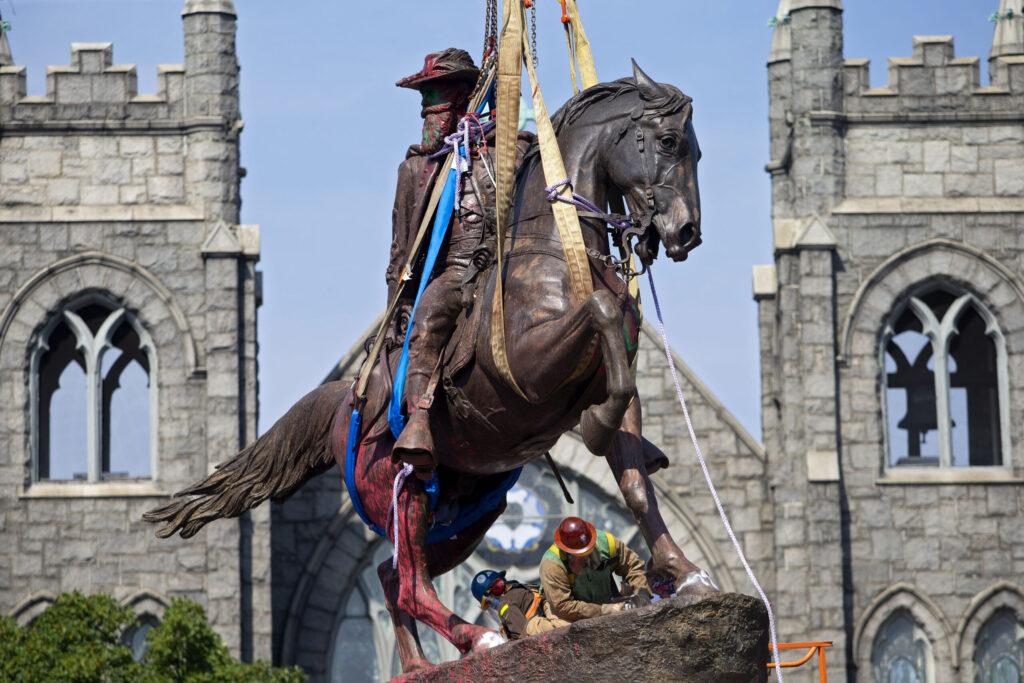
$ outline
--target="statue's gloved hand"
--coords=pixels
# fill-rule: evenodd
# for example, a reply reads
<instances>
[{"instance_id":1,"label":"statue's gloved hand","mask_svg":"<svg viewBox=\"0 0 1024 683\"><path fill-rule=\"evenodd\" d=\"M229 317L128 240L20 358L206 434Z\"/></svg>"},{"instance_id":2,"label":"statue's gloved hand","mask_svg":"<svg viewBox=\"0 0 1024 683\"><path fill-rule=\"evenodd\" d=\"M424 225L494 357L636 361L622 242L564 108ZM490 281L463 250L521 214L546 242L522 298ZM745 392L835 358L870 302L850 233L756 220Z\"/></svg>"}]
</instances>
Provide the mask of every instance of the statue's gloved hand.
<instances>
[{"instance_id":1,"label":"statue's gloved hand","mask_svg":"<svg viewBox=\"0 0 1024 683\"><path fill-rule=\"evenodd\" d=\"M651 604L652 595L648 589L641 588L623 604L623 610L633 609L646 606Z\"/></svg>"}]
</instances>

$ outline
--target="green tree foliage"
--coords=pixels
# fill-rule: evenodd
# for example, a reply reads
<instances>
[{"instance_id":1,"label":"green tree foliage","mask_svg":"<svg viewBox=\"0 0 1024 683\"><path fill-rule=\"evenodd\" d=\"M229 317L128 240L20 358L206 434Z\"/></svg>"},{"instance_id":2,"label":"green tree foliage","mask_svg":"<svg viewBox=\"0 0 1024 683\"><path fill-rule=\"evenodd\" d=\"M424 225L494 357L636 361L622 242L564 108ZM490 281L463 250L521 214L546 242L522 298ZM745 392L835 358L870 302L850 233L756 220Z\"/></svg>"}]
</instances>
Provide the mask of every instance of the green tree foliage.
<instances>
[{"instance_id":1,"label":"green tree foliage","mask_svg":"<svg viewBox=\"0 0 1024 683\"><path fill-rule=\"evenodd\" d=\"M60 681L71 683L221 683L236 682L273 683L302 683L306 675L298 668L272 668L266 662L242 663L231 658L224 643L208 624L202 607L195 602L175 599L165 612L163 622L147 634L148 650L142 662L134 661L131 649L120 643L120 633L136 623L130 608L123 608L110 596L100 594L87 596L77 592L62 595L29 626L20 629L11 618L0 618L0 680L21 683Z\"/></svg>"},{"instance_id":2,"label":"green tree foliage","mask_svg":"<svg viewBox=\"0 0 1024 683\"><path fill-rule=\"evenodd\" d=\"M131 650L118 643L118 634L135 620L130 609L123 608L111 597L104 595L85 596L77 592L62 595L28 627L20 630L12 619L0 620L0 679L22 682L66 681L70 683L83 683L95 681L134 681L140 678L140 666L133 659Z\"/></svg>"},{"instance_id":3,"label":"green tree foliage","mask_svg":"<svg viewBox=\"0 0 1024 683\"><path fill-rule=\"evenodd\" d=\"M194 602L174 598L170 607L165 611L163 622L147 634L149 647L144 660L155 676L152 680L197 683L218 683L236 681L259 683L299 683L305 680L305 674L297 667L282 669L271 668L266 662L242 663L232 659L220 638L209 625L202 607Z\"/></svg>"}]
</instances>

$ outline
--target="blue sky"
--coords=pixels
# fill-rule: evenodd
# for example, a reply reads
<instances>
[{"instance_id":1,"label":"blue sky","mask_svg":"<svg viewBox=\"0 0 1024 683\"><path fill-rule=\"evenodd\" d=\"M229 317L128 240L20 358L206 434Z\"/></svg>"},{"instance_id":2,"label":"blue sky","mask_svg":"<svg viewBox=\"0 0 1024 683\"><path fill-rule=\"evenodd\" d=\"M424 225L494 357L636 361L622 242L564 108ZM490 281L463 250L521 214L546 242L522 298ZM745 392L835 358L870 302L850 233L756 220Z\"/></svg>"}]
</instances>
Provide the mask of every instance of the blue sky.
<instances>
[{"instance_id":1,"label":"blue sky","mask_svg":"<svg viewBox=\"0 0 1024 683\"><path fill-rule=\"evenodd\" d=\"M242 184L242 221L261 224L265 303L259 312L261 431L318 382L357 340L385 303L384 272L390 240L390 218L397 164L419 135L418 94L394 87L394 81L421 68L424 53L456 45L480 59L485 3L481 0L434 2L339 2L236 0L243 119L242 162L249 172ZM704 243L684 264L657 261L654 272L672 346L756 438L760 435L760 384L755 306L751 298L751 265L772 262L768 162L766 60L773 32L765 25L779 4L774 0L735 0L731 2L578 0L601 80L628 76L631 56L656 80L674 84L694 98L694 121L704 156L700 166ZM138 64L140 92L155 92L156 64L182 62L181 0L10 0L0 0L0 13L13 24L9 37L16 64L27 66L29 94L45 92L45 66L68 64L71 42L114 42L114 63ZM998 0L846 0L844 56L871 59L873 85L885 84L887 56L910 56L912 35L955 35L957 56L980 56L983 83L987 83L987 58L993 30L987 19ZM557 0L542 0L537 9L540 84L551 112L571 94Z\"/></svg>"}]
</instances>

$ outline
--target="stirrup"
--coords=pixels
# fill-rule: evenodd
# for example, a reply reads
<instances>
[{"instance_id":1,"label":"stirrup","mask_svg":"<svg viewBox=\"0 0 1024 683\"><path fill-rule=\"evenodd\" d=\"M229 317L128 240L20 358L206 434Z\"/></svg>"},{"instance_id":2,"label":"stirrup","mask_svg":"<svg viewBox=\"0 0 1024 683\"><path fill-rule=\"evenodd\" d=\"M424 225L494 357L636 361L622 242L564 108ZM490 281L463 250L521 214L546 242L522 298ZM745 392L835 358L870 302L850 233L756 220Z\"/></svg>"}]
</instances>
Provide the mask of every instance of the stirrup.
<instances>
[{"instance_id":1,"label":"stirrup","mask_svg":"<svg viewBox=\"0 0 1024 683\"><path fill-rule=\"evenodd\" d=\"M412 465L417 471L418 475L423 472L436 470L437 465L429 418L429 411L421 408L413 411L409 418L407 423L392 449L392 458Z\"/></svg>"}]
</instances>

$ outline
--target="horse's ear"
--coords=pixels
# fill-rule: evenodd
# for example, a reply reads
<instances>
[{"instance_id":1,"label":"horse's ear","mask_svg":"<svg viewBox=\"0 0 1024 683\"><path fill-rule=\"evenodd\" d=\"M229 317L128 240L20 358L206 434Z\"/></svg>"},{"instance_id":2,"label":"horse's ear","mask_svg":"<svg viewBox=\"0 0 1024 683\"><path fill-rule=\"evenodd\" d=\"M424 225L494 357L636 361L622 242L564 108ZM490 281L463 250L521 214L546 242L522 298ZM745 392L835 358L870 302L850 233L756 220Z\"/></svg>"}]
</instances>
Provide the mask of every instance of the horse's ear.
<instances>
[{"instance_id":1,"label":"horse's ear","mask_svg":"<svg viewBox=\"0 0 1024 683\"><path fill-rule=\"evenodd\" d=\"M645 73L640 69L635 60L632 60L633 74L636 85L642 97L646 101L650 101L660 99L666 97L666 94L659 84L654 81Z\"/></svg>"}]
</instances>

